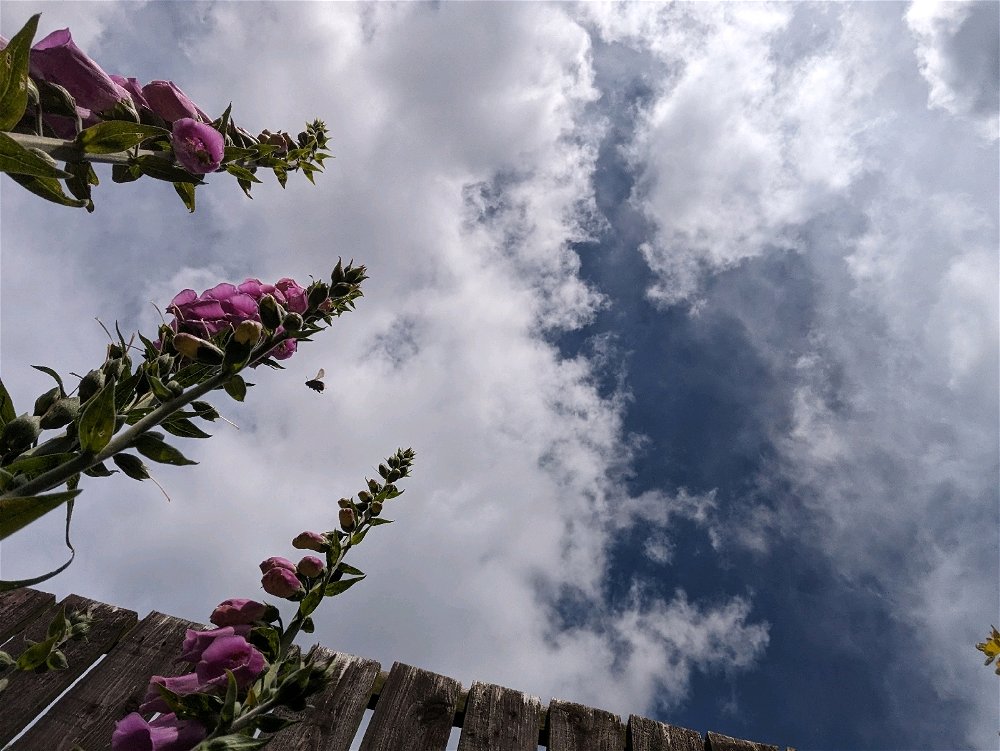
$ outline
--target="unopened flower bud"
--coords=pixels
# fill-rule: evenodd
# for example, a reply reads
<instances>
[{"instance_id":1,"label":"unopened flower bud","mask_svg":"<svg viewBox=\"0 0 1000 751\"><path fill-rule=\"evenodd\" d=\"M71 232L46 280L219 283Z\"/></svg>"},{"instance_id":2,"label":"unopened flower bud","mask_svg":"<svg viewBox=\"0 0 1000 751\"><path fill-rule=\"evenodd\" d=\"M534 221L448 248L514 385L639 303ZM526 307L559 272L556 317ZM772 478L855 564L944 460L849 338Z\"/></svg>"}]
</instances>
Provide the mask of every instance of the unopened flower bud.
<instances>
[{"instance_id":1,"label":"unopened flower bud","mask_svg":"<svg viewBox=\"0 0 1000 751\"><path fill-rule=\"evenodd\" d=\"M349 509L353 507L353 504L351 500L346 498L342 498L338 500L338 507L343 508Z\"/></svg>"},{"instance_id":2,"label":"unopened flower bud","mask_svg":"<svg viewBox=\"0 0 1000 751\"><path fill-rule=\"evenodd\" d=\"M75 420L80 410L80 400L76 397L68 397L66 398L57 400L44 414L41 418L39 424L42 429L53 429L62 427L67 425Z\"/></svg>"},{"instance_id":3,"label":"unopened flower bud","mask_svg":"<svg viewBox=\"0 0 1000 751\"><path fill-rule=\"evenodd\" d=\"M282 326L287 332L292 333L299 331L302 327L304 322L302 317L300 314L292 312L285 315L282 321Z\"/></svg>"},{"instance_id":4,"label":"unopened flower bud","mask_svg":"<svg viewBox=\"0 0 1000 751\"><path fill-rule=\"evenodd\" d=\"M86 374L80 381L78 389L78 395L81 403L86 402L104 386L105 382L105 375L102 370L96 369Z\"/></svg>"},{"instance_id":5,"label":"unopened flower bud","mask_svg":"<svg viewBox=\"0 0 1000 751\"><path fill-rule=\"evenodd\" d=\"M175 335L173 339L173 346L178 353L190 359L210 365L216 365L222 363L224 356L223 351L213 344L205 340L190 334L182 332Z\"/></svg>"},{"instance_id":6,"label":"unopened flower bud","mask_svg":"<svg viewBox=\"0 0 1000 751\"><path fill-rule=\"evenodd\" d=\"M326 552L329 548L329 543L324 535L316 532L308 531L304 531L295 537L292 541L292 546L298 549L306 549L318 552Z\"/></svg>"},{"instance_id":7,"label":"unopened flower bud","mask_svg":"<svg viewBox=\"0 0 1000 751\"><path fill-rule=\"evenodd\" d=\"M29 448L37 438L40 432L40 420L38 416L21 415L7 423L0 434L0 455L9 453L18 454Z\"/></svg>"},{"instance_id":8,"label":"unopened flower bud","mask_svg":"<svg viewBox=\"0 0 1000 751\"><path fill-rule=\"evenodd\" d=\"M371 494L365 491L359 491L358 496L359 500L364 503L369 503L372 498Z\"/></svg>"},{"instance_id":9,"label":"unopened flower bud","mask_svg":"<svg viewBox=\"0 0 1000 751\"><path fill-rule=\"evenodd\" d=\"M317 282L311 286L308 292L308 310L314 310L320 309L324 302L328 299L330 286L323 282Z\"/></svg>"},{"instance_id":10,"label":"unopened flower bud","mask_svg":"<svg viewBox=\"0 0 1000 751\"><path fill-rule=\"evenodd\" d=\"M382 502L373 502L370 508L372 516L377 516L381 513L382 507Z\"/></svg>"},{"instance_id":11,"label":"unopened flower bud","mask_svg":"<svg viewBox=\"0 0 1000 751\"><path fill-rule=\"evenodd\" d=\"M321 575L325 567L325 562L315 556L304 556L297 565L297 572L303 576L311 578L315 578Z\"/></svg>"},{"instance_id":12,"label":"unopened flower bud","mask_svg":"<svg viewBox=\"0 0 1000 751\"><path fill-rule=\"evenodd\" d=\"M57 387L53 388L39 396L34 403L33 415L41 417L62 395L61 390Z\"/></svg>"},{"instance_id":13,"label":"unopened flower bud","mask_svg":"<svg viewBox=\"0 0 1000 751\"><path fill-rule=\"evenodd\" d=\"M346 532L352 532L356 527L356 514L352 508L341 508L339 514L340 527Z\"/></svg>"},{"instance_id":14,"label":"unopened flower bud","mask_svg":"<svg viewBox=\"0 0 1000 751\"><path fill-rule=\"evenodd\" d=\"M285 599L293 599L303 594L305 589L295 573L293 564L292 570L282 567L274 567L266 571L261 579L262 587L268 594Z\"/></svg>"},{"instance_id":15,"label":"unopened flower bud","mask_svg":"<svg viewBox=\"0 0 1000 751\"><path fill-rule=\"evenodd\" d=\"M263 330L263 326L260 322L249 320L243 320L236 328L233 335L233 339L240 344L254 346L257 344L261 337Z\"/></svg>"},{"instance_id":16,"label":"unopened flower bud","mask_svg":"<svg viewBox=\"0 0 1000 751\"><path fill-rule=\"evenodd\" d=\"M279 327L286 312L271 294L266 294L259 300L258 307L262 324L268 329L273 331Z\"/></svg>"}]
</instances>

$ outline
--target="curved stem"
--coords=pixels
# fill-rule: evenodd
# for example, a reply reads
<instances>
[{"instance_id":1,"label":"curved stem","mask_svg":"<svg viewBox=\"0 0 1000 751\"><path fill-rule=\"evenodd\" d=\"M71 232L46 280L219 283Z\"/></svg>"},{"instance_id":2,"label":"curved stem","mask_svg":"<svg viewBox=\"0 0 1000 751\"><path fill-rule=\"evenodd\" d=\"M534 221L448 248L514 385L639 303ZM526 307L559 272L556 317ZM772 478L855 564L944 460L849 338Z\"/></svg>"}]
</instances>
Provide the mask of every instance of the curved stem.
<instances>
[{"instance_id":1,"label":"curved stem","mask_svg":"<svg viewBox=\"0 0 1000 751\"><path fill-rule=\"evenodd\" d=\"M170 158L167 153L147 150L140 150L136 152L118 152L107 154L100 154L86 153L72 141L68 141L29 134L6 132L8 136L24 147L30 149L37 149L60 161L77 162L85 160L90 162L127 165L133 156L157 156L169 162Z\"/></svg>"},{"instance_id":2,"label":"curved stem","mask_svg":"<svg viewBox=\"0 0 1000 751\"><path fill-rule=\"evenodd\" d=\"M138 437L170 415L206 393L219 387L232 376L231 372L224 370L175 398L162 404L128 428L117 435L97 454L80 454L71 460L40 475L17 488L0 495L0 498L32 496L63 484L75 475L103 461L128 448Z\"/></svg>"}]
</instances>

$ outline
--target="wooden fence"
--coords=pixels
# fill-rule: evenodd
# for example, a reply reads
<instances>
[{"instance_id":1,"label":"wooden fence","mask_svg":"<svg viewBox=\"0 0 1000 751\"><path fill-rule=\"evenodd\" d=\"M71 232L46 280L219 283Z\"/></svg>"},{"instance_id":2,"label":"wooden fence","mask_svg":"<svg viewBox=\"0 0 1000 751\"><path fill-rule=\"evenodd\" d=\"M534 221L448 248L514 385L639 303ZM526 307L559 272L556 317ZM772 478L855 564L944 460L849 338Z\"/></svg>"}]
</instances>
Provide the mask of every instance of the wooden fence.
<instances>
[{"instance_id":1,"label":"wooden fence","mask_svg":"<svg viewBox=\"0 0 1000 751\"><path fill-rule=\"evenodd\" d=\"M512 689L477 682L467 691L454 679L396 662L386 674L374 660L332 652L338 675L322 694L315 696L301 722L277 733L267 747L268 751L441 751L454 747L453 728L461 728L457 751L670 751L779 751L777 746L749 742L710 732L706 735L633 715L625 723L614 713L553 699L546 708L537 698ZM139 707L151 674L174 675L181 671L176 659L185 630L199 625L154 611L140 621L135 612L72 595L57 605L52 594L26 589L0 596L0 645L15 657L25 648L23 636L40 641L57 608L93 609L96 619L88 640L70 642L64 650L71 666L67 670L40 674L6 671L11 683L0 696L0 748L22 751L70 751L75 745L87 750L108 748L115 721ZM356 738L368 708L374 710L362 738Z\"/></svg>"}]
</instances>

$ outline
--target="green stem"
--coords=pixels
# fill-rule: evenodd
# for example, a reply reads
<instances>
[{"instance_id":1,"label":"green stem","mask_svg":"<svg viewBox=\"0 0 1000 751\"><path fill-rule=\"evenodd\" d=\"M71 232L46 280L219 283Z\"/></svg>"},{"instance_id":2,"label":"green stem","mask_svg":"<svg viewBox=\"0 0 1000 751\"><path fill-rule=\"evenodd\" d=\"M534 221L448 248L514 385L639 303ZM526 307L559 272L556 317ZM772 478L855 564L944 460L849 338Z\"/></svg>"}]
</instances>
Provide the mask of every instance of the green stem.
<instances>
[{"instance_id":1,"label":"green stem","mask_svg":"<svg viewBox=\"0 0 1000 751\"><path fill-rule=\"evenodd\" d=\"M128 152L118 152L107 154L94 154L84 152L75 142L23 133L4 132L23 147L30 149L37 149L60 161L73 162L87 161L95 163L102 163L127 165L134 156L156 156L169 161L171 156L166 152L143 150Z\"/></svg>"},{"instance_id":2,"label":"green stem","mask_svg":"<svg viewBox=\"0 0 1000 751\"><path fill-rule=\"evenodd\" d=\"M73 476L94 466L130 447L137 438L169 416L205 394L223 385L233 375L228 370L224 370L173 399L162 404L128 428L117 435L97 454L80 454L69 461L42 474L15 489L3 494L0 498L33 496L66 483Z\"/></svg>"}]
</instances>

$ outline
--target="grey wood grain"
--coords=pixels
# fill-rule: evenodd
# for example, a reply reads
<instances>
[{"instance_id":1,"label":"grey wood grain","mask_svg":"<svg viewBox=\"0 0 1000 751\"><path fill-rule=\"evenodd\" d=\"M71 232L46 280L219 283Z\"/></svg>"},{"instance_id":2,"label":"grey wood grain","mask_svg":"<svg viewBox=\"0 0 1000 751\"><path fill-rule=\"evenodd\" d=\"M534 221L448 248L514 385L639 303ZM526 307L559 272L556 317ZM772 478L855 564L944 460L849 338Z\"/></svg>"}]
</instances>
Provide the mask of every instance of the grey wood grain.
<instances>
[{"instance_id":1,"label":"grey wood grain","mask_svg":"<svg viewBox=\"0 0 1000 751\"><path fill-rule=\"evenodd\" d=\"M548 748L552 751L624 751L626 738L624 726L619 717L612 713L579 704L552 699L549 706L548 723Z\"/></svg>"},{"instance_id":2,"label":"grey wood grain","mask_svg":"<svg viewBox=\"0 0 1000 751\"><path fill-rule=\"evenodd\" d=\"M396 662L393 666L387 678L361 746L361 751L444 751L451 732L461 686L457 680Z\"/></svg>"},{"instance_id":3,"label":"grey wood grain","mask_svg":"<svg viewBox=\"0 0 1000 751\"><path fill-rule=\"evenodd\" d=\"M154 675L172 676L191 671L189 664L176 662L187 628L202 628L197 624L153 611L120 640L105 658L47 712L43 721L34 726L11 747L18 751L33 751L39 749L67 751L77 744L89 751L110 748L115 722L139 707L145 695L150 677Z\"/></svg>"},{"instance_id":4,"label":"grey wood grain","mask_svg":"<svg viewBox=\"0 0 1000 751\"><path fill-rule=\"evenodd\" d=\"M779 751L779 746L738 739L709 731L707 735L706 751Z\"/></svg>"},{"instance_id":5,"label":"grey wood grain","mask_svg":"<svg viewBox=\"0 0 1000 751\"><path fill-rule=\"evenodd\" d=\"M659 722L632 714L628 721L629 747L630 751L705 751L705 739L696 731Z\"/></svg>"},{"instance_id":6,"label":"grey wood grain","mask_svg":"<svg viewBox=\"0 0 1000 751\"><path fill-rule=\"evenodd\" d=\"M0 645L13 635L24 629L40 611L53 605L55 601L55 595L28 588L23 588L6 593L0 594Z\"/></svg>"},{"instance_id":7,"label":"grey wood grain","mask_svg":"<svg viewBox=\"0 0 1000 751\"><path fill-rule=\"evenodd\" d=\"M303 713L297 713L289 716L301 718L301 722L277 733L267 747L268 751L349 751L364 715L380 665L377 661L340 653L335 653L322 647L317 647L318 656L333 658L336 676L323 692L309 700L310 707Z\"/></svg>"},{"instance_id":8,"label":"grey wood grain","mask_svg":"<svg viewBox=\"0 0 1000 751\"><path fill-rule=\"evenodd\" d=\"M544 717L544 711L540 699L514 690L491 684L477 682L472 685L467 698L458 751L536 751L538 745L540 724Z\"/></svg>"},{"instance_id":9,"label":"grey wood grain","mask_svg":"<svg viewBox=\"0 0 1000 751\"><path fill-rule=\"evenodd\" d=\"M65 605L69 609L85 610L92 607L95 618L88 640L70 641L63 650L70 666L64 670L38 674L21 672L8 673L10 683L2 695L0 706L0 744L7 743L78 677L117 642L123 632L132 627L137 621L136 612L92 601L72 594L54 608L41 612L24 634L29 639L40 641L45 638L47 627L54 613ZM16 657L30 645L20 636L7 644L5 651Z\"/></svg>"}]
</instances>

